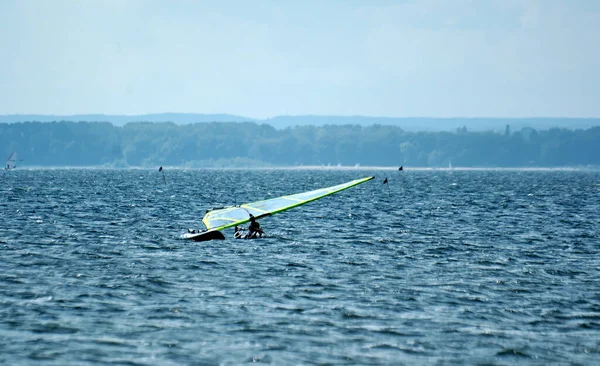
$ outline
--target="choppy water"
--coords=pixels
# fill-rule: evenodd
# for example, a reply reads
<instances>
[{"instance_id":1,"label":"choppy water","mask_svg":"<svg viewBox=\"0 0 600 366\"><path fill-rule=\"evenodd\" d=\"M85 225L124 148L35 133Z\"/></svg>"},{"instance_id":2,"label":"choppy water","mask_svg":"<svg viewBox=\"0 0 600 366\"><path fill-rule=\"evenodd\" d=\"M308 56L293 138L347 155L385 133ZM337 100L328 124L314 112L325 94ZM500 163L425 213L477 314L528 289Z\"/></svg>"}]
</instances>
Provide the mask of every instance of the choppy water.
<instances>
[{"instance_id":1,"label":"choppy water","mask_svg":"<svg viewBox=\"0 0 600 366\"><path fill-rule=\"evenodd\" d=\"M270 170L264 171L166 170L166 185L156 170L16 170L0 176L0 364L104 364L153 365L269 363L278 364L549 364L598 364L600 357L600 173L580 171L446 171ZM334 185L373 174L376 180L260 222L270 237L254 241L232 240L195 243L178 239L187 227L198 227L206 208L239 203ZM388 176L390 192L381 180Z\"/></svg>"}]
</instances>

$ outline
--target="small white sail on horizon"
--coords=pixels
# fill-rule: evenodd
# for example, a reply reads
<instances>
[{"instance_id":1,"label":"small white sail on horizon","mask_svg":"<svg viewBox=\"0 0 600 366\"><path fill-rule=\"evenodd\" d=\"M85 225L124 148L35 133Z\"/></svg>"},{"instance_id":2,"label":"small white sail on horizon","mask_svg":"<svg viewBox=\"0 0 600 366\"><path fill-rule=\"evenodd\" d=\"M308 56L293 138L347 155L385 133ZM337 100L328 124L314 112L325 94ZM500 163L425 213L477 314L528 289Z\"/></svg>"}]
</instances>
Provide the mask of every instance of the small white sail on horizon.
<instances>
[{"instance_id":1,"label":"small white sail on horizon","mask_svg":"<svg viewBox=\"0 0 600 366\"><path fill-rule=\"evenodd\" d=\"M17 165L17 161L18 155L16 152L13 152L8 158L5 164L5 170L15 169Z\"/></svg>"}]
</instances>

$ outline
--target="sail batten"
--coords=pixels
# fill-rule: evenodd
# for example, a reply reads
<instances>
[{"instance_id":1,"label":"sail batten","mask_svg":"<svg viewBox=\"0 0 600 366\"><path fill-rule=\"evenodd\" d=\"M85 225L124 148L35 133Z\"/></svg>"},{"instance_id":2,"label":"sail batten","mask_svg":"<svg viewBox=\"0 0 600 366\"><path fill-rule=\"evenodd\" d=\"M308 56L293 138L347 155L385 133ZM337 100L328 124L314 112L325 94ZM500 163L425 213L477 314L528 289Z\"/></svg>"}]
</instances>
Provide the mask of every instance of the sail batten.
<instances>
[{"instance_id":1,"label":"sail batten","mask_svg":"<svg viewBox=\"0 0 600 366\"><path fill-rule=\"evenodd\" d=\"M215 210L208 211L204 217L203 222L208 230L221 230L248 222L251 215L260 218L275 214L313 201L349 188L365 182L374 178L373 176L364 178L341 184L334 186L301 193L274 198Z\"/></svg>"}]
</instances>

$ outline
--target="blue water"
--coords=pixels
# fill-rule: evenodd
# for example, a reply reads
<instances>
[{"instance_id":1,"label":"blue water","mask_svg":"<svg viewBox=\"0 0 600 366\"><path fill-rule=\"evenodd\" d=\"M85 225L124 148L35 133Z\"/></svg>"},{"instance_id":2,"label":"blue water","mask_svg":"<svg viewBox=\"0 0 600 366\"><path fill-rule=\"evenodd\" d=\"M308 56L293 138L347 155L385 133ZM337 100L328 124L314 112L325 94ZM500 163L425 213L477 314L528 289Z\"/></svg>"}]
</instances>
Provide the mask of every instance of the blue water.
<instances>
[{"instance_id":1,"label":"blue water","mask_svg":"<svg viewBox=\"0 0 600 366\"><path fill-rule=\"evenodd\" d=\"M424 171L315 170L166 170L166 184L156 170L16 170L0 175L0 365L39 364L68 365L97 364L155 365L269 363L282 364L599 364L600 357L600 173L585 171ZM190 227L198 228L205 209L307 191L371 175L378 177L362 185L293 210L260 221L269 237L252 241L230 239L200 243L181 240L178 236ZM388 176L389 190L381 181Z\"/></svg>"}]
</instances>

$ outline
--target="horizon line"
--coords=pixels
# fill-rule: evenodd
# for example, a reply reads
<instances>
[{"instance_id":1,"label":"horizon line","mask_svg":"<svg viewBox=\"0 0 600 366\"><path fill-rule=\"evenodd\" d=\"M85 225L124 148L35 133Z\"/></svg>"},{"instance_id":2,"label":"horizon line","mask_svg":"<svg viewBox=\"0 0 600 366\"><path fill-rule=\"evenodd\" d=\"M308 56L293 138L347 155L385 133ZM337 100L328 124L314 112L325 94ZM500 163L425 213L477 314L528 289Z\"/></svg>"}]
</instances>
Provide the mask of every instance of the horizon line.
<instances>
[{"instance_id":1,"label":"horizon line","mask_svg":"<svg viewBox=\"0 0 600 366\"><path fill-rule=\"evenodd\" d=\"M268 120L280 117L332 117L355 118L370 118L393 119L505 119L596 119L600 119L600 116L593 117L587 116L568 117L566 116L483 116L446 116L442 117L428 116L386 116L382 115L338 114L285 114L269 116L270 117L259 118L229 113L213 113L191 112L158 112L130 114L126 113L122 114L92 113L55 114L41 113L10 113L0 114L0 117L23 116L46 116L65 117L88 116L125 117L131 117L174 114L175 115L199 115L203 116L220 115L224 115L241 118L246 118L250 120Z\"/></svg>"}]
</instances>

